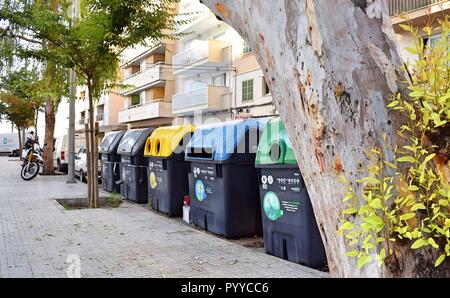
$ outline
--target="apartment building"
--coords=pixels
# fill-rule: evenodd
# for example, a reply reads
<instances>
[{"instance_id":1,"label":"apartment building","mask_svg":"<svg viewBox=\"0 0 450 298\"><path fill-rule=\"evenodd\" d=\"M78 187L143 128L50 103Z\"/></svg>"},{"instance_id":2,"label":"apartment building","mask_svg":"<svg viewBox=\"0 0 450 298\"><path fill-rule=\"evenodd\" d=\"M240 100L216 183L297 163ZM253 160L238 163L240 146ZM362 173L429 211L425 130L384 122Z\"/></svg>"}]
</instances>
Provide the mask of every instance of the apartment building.
<instances>
[{"instance_id":1,"label":"apartment building","mask_svg":"<svg viewBox=\"0 0 450 298\"><path fill-rule=\"evenodd\" d=\"M211 11L197 0L181 0L178 8L180 13L194 13L195 21L183 26L176 33L186 34L182 39L148 47L136 46L125 53L121 69L123 77L122 84L128 86L119 91L106 94L96 103L95 114L102 133L114 130L161 126L196 121L197 124L240 118L273 116L278 114L262 71L251 48L240 36L237 32L225 23L217 19ZM400 25L408 20L415 26L422 27L432 20L434 24L450 11L450 1L428 0L388 0L392 20L405 60L414 58L404 49L411 46L414 42L409 33L401 29ZM87 117L87 100L77 102L77 117L76 128L78 133L82 133ZM432 43L439 38L441 32L436 32L432 39L426 41ZM79 89L79 95L83 100L86 96L85 90Z\"/></svg>"},{"instance_id":2,"label":"apartment building","mask_svg":"<svg viewBox=\"0 0 450 298\"><path fill-rule=\"evenodd\" d=\"M113 131L123 130L127 129L127 126L120 123L118 115L124 104L124 100L118 91L111 91L108 93L104 93L94 104L94 121L98 123L99 127L99 139L103 138L106 133ZM84 140L84 133L85 123L88 123L89 119L89 101L87 95L87 87L77 87L77 95L78 99L76 103L75 127L76 137L78 139Z\"/></svg>"},{"instance_id":3,"label":"apartment building","mask_svg":"<svg viewBox=\"0 0 450 298\"><path fill-rule=\"evenodd\" d=\"M172 58L175 48L175 43L172 41L166 41L165 43L147 47L138 46L127 51L124 55L124 62L121 67L123 75L123 79L122 83L125 87L121 90L124 105L118 115L118 120L120 124L126 125L128 129L151 127L156 127L164 125L169 125L173 122L172 111L172 98L174 87L174 77L172 71Z\"/></svg>"},{"instance_id":4,"label":"apartment building","mask_svg":"<svg viewBox=\"0 0 450 298\"><path fill-rule=\"evenodd\" d=\"M409 62L417 58L412 54L404 50L410 47L414 47L414 40L409 32L404 31L399 25L410 22L414 26L420 29L428 25L435 27L438 25L438 20L449 14L450 10L450 1L430 0L388 0L389 7L393 25L397 36L404 60ZM420 30L419 34L424 35L425 45L432 45L441 37L441 32L436 31L430 39L424 32Z\"/></svg>"},{"instance_id":5,"label":"apartment building","mask_svg":"<svg viewBox=\"0 0 450 298\"><path fill-rule=\"evenodd\" d=\"M175 77L175 91L172 102L172 112L174 116L183 117L185 121L210 122L239 118L272 116L277 114L269 91L262 72L251 49L235 30L223 22L219 21L209 9L198 1L188 0L181 0L179 6L179 13L195 13L196 20L179 29L178 33L188 34L176 43L176 53L173 57L173 70Z\"/></svg>"}]
</instances>

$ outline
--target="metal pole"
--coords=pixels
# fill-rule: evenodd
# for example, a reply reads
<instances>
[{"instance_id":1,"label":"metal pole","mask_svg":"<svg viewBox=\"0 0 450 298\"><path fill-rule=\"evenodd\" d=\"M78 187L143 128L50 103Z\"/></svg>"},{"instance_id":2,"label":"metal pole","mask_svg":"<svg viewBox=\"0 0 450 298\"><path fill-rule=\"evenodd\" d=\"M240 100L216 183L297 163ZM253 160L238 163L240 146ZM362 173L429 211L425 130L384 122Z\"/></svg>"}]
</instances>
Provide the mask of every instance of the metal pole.
<instances>
[{"instance_id":1,"label":"metal pole","mask_svg":"<svg viewBox=\"0 0 450 298\"><path fill-rule=\"evenodd\" d=\"M76 183L75 176L75 111L76 89L76 73L74 67L70 71L70 89L69 112L69 118L68 141L68 174L68 178L67 183L72 184ZM76 0L72 0L72 26L75 26L76 18Z\"/></svg>"}]
</instances>

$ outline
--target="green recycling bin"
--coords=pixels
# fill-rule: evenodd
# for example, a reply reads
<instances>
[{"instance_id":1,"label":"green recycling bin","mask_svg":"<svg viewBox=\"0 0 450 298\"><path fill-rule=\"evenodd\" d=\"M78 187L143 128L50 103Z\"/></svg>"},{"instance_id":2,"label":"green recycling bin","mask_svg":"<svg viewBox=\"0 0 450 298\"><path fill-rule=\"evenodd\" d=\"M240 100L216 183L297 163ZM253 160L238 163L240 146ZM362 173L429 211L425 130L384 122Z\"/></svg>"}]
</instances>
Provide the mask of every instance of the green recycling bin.
<instances>
[{"instance_id":1,"label":"green recycling bin","mask_svg":"<svg viewBox=\"0 0 450 298\"><path fill-rule=\"evenodd\" d=\"M311 267L320 269L326 266L326 255L309 196L283 123L278 118L269 122L261 138L256 159L256 166L258 170L265 249L268 254Z\"/></svg>"}]
</instances>

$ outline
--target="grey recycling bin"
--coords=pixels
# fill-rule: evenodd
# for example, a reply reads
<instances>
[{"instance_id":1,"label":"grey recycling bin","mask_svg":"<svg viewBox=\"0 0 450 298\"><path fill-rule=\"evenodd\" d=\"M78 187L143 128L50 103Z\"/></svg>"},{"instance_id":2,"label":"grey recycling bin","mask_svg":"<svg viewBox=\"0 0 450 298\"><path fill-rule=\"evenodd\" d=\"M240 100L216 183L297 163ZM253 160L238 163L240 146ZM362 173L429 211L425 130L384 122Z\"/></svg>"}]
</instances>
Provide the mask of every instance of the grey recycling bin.
<instances>
[{"instance_id":1,"label":"grey recycling bin","mask_svg":"<svg viewBox=\"0 0 450 298\"><path fill-rule=\"evenodd\" d=\"M107 134L102 141L99 147L99 152L101 160L102 168L102 181L103 189L108 192L115 192L120 193L120 187L115 183L120 180L120 167L121 157L117 154L117 150L120 143L122 139L125 134L125 131L119 131L117 132L112 132Z\"/></svg>"},{"instance_id":2,"label":"grey recycling bin","mask_svg":"<svg viewBox=\"0 0 450 298\"><path fill-rule=\"evenodd\" d=\"M148 138L154 130L152 127L147 129L144 129L128 131L124 136L121 141L118 148L118 153L121 157L121 164L120 171L121 179L116 184L120 185L121 194L123 198L140 204L144 204L148 202L147 172L148 160L144 156L144 152L145 144Z\"/></svg>"}]
</instances>

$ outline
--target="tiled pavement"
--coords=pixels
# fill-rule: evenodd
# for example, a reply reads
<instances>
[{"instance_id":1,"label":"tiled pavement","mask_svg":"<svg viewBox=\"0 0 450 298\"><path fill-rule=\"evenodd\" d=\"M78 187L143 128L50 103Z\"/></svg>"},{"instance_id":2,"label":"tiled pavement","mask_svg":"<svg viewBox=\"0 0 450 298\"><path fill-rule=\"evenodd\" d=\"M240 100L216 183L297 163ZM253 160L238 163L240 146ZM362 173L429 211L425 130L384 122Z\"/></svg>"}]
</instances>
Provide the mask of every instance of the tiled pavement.
<instances>
[{"instance_id":1,"label":"tiled pavement","mask_svg":"<svg viewBox=\"0 0 450 298\"><path fill-rule=\"evenodd\" d=\"M83 196L86 192L86 184L66 185L64 176L54 177L46 177L38 176L34 181L28 182L22 181L19 174L19 163L7 157L0 157L0 277L66 277L67 271L75 262L66 263L69 255L79 256L81 260L81 277L88 277L273 277L324 277L328 275L280 259L269 256L258 250L247 248L194 229L176 220L169 219L152 212L142 206L126 203L120 208L114 209L80 210L67 211L52 199Z\"/></svg>"}]
</instances>

